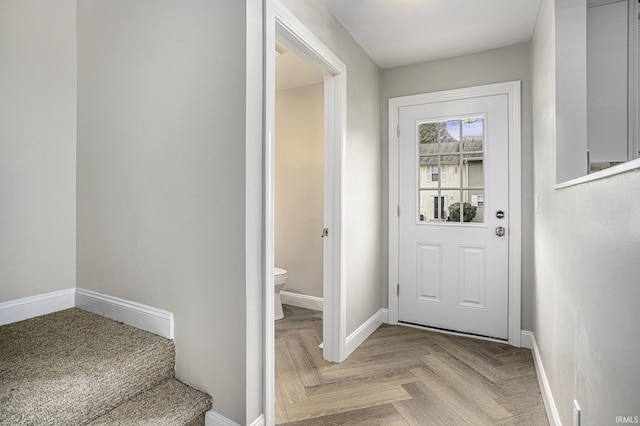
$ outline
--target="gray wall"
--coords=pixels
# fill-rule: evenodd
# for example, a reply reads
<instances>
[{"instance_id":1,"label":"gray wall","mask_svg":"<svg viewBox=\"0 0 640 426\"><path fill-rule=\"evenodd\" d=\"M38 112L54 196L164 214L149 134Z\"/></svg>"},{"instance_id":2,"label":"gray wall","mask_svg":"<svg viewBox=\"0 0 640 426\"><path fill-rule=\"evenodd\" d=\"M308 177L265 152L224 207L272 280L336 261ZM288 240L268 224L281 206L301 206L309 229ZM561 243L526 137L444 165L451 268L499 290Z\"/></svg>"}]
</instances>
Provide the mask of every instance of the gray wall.
<instances>
[{"instance_id":1,"label":"gray wall","mask_svg":"<svg viewBox=\"0 0 640 426\"><path fill-rule=\"evenodd\" d=\"M78 35L77 282L80 287L165 309L174 313L177 356L176 377L214 396L214 410L238 422L245 423L246 375L245 190L245 48L246 17L245 2L193 0L86 0L78 3Z\"/></svg>"},{"instance_id":2,"label":"gray wall","mask_svg":"<svg viewBox=\"0 0 640 426\"><path fill-rule=\"evenodd\" d=\"M381 213L381 163L379 114L380 108L380 72L377 66L361 48L322 2L318 0L283 0L283 4L347 65L347 130L344 172L344 207L346 250L347 335L354 331L381 308L381 281L380 257L382 248Z\"/></svg>"},{"instance_id":3,"label":"gray wall","mask_svg":"<svg viewBox=\"0 0 640 426\"><path fill-rule=\"evenodd\" d=\"M32 0L3 0L0 4L0 302L75 287L76 252L75 219L76 57L75 0L44 1Z\"/></svg>"},{"instance_id":4,"label":"gray wall","mask_svg":"<svg viewBox=\"0 0 640 426\"><path fill-rule=\"evenodd\" d=\"M572 424L572 401L577 398L582 410L582 425L615 425L615 416L639 416L640 396L638 392L638 379L640 375L640 322L638 318L640 263L640 202L637 191L640 173L636 171L562 189L554 190L555 174L556 142L554 17L553 0L542 0L532 44L533 62L533 129L535 176L534 190L539 196L539 213L535 215L535 260L533 292L534 333L555 401L563 424Z\"/></svg>"},{"instance_id":5,"label":"gray wall","mask_svg":"<svg viewBox=\"0 0 640 426\"><path fill-rule=\"evenodd\" d=\"M324 184L324 83L310 85L276 92L275 127L275 265L288 270L288 279L284 290L323 298L323 241L321 234L323 226Z\"/></svg>"},{"instance_id":6,"label":"gray wall","mask_svg":"<svg viewBox=\"0 0 640 426\"><path fill-rule=\"evenodd\" d=\"M531 135L531 95L530 46L526 43L462 56L384 70L381 75L381 117L382 139L383 189L383 220L384 232L382 273L386 282L388 274L388 208L388 121L388 99L396 97L517 80L522 80L522 245L522 329L531 330L532 326L531 301L532 245L532 213L533 209L532 174L533 169ZM382 288L383 305L387 305L387 285Z\"/></svg>"}]
</instances>

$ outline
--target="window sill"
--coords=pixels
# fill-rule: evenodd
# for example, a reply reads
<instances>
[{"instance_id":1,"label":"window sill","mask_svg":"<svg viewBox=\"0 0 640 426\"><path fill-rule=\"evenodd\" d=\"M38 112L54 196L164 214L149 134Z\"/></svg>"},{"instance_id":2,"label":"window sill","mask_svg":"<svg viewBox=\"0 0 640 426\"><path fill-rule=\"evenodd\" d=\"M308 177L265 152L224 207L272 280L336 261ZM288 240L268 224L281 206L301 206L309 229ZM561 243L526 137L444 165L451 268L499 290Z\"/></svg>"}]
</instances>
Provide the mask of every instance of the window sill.
<instances>
[{"instance_id":1,"label":"window sill","mask_svg":"<svg viewBox=\"0 0 640 426\"><path fill-rule=\"evenodd\" d=\"M554 185L554 189L561 189L605 178L635 170L640 168L640 158L638 158L591 174L590 174Z\"/></svg>"}]
</instances>

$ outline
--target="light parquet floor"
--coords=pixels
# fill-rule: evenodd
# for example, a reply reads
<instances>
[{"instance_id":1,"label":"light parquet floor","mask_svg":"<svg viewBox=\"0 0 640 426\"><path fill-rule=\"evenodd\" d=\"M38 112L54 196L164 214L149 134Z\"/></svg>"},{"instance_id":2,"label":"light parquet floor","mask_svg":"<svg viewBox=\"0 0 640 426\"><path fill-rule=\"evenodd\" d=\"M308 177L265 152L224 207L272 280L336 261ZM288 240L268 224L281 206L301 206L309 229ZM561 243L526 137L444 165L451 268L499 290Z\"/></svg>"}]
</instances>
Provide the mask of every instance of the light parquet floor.
<instances>
[{"instance_id":1,"label":"light parquet floor","mask_svg":"<svg viewBox=\"0 0 640 426\"><path fill-rule=\"evenodd\" d=\"M289 426L370 425L398 426L403 425L549 425L547 419L530 351L503 344L431 332L407 327L382 325L343 363L335 364L324 361L320 347L322 336L322 313L284 305L285 318L276 322L276 423Z\"/></svg>"}]
</instances>

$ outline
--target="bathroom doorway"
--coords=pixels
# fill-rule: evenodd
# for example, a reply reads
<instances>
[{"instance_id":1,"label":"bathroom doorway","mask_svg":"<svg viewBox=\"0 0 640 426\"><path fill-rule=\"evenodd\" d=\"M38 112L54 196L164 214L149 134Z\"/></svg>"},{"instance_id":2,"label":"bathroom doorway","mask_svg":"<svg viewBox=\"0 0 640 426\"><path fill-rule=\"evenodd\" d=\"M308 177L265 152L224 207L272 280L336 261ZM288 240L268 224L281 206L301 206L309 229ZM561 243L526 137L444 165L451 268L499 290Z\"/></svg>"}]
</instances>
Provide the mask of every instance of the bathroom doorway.
<instances>
[{"instance_id":1,"label":"bathroom doorway","mask_svg":"<svg viewBox=\"0 0 640 426\"><path fill-rule=\"evenodd\" d=\"M323 244L322 233L324 223L324 76L316 67L276 42L275 131L274 137L275 169L275 188L274 192L275 204L274 230L275 242L275 267L287 270L287 280L280 294L283 304L319 311L323 310ZM276 318L279 309L276 305Z\"/></svg>"},{"instance_id":2,"label":"bathroom doorway","mask_svg":"<svg viewBox=\"0 0 640 426\"><path fill-rule=\"evenodd\" d=\"M276 240L276 164L277 159L275 134L276 130L276 46L286 49L313 66L322 74L323 123L322 226L318 229L310 229L322 243L322 357L327 361L340 362L346 358L346 290L343 280L344 267L343 212L343 169L344 143L346 135L346 65L277 0L267 2L265 26L265 133L264 160L264 267L263 271L265 279L264 316L265 338L264 345L264 398L265 416L269 425L275 417L275 337L273 271L275 264ZM286 264L278 264L280 268L291 270Z\"/></svg>"}]
</instances>

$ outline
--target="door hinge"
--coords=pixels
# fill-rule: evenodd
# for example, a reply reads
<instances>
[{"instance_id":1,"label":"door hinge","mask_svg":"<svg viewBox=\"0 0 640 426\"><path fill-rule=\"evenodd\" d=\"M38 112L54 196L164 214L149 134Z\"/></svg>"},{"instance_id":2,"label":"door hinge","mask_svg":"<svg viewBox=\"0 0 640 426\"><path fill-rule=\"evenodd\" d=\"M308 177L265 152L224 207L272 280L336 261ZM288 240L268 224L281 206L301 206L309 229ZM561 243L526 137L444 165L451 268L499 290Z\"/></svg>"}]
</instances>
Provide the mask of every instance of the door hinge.
<instances>
[{"instance_id":1,"label":"door hinge","mask_svg":"<svg viewBox=\"0 0 640 426\"><path fill-rule=\"evenodd\" d=\"M397 287L397 295L399 296L400 287L398 282Z\"/></svg>"},{"instance_id":2,"label":"door hinge","mask_svg":"<svg viewBox=\"0 0 640 426\"><path fill-rule=\"evenodd\" d=\"M397 137L401 136L400 135L400 128L398 124L397 126Z\"/></svg>"},{"instance_id":3,"label":"door hinge","mask_svg":"<svg viewBox=\"0 0 640 426\"><path fill-rule=\"evenodd\" d=\"M400 216L400 207L401 206L397 205L397 216Z\"/></svg>"}]
</instances>

